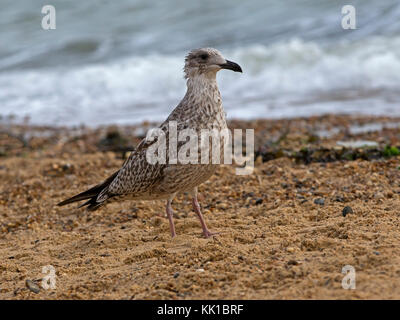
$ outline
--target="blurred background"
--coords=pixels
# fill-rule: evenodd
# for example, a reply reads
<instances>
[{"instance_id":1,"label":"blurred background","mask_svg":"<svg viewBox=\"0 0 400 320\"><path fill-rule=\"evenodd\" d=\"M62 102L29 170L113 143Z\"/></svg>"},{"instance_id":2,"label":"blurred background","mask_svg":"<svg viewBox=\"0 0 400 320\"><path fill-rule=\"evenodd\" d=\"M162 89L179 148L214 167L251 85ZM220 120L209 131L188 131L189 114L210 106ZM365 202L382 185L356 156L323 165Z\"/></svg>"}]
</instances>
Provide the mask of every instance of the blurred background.
<instances>
[{"instance_id":1,"label":"blurred background","mask_svg":"<svg viewBox=\"0 0 400 320\"><path fill-rule=\"evenodd\" d=\"M4 121L12 114L17 122L28 116L31 123L51 125L88 125L137 123L146 120L162 121L183 97L186 87L182 72L184 57L189 50L200 47L216 47L227 58L241 64L244 73L220 72L218 78L225 108L229 118L281 118L316 115L327 113L358 113L376 115L400 115L400 2L396 0L360 0L351 2L327 0L250 1L230 0L187 1L183 0L156 1L142 0L87 0L83 1L61 0L44 1L38 0L0 0L0 115ZM343 30L341 26L341 7L350 3L356 8L357 30ZM57 30L42 30L42 5L55 5Z\"/></svg>"}]
</instances>

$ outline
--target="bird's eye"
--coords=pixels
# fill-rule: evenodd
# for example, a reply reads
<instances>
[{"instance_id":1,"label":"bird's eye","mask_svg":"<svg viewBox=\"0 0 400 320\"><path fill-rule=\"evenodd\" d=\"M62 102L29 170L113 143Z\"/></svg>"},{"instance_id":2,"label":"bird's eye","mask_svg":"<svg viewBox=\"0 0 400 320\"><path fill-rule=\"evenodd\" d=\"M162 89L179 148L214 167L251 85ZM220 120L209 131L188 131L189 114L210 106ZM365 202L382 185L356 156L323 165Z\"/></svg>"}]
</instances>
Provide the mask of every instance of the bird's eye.
<instances>
[{"instance_id":1,"label":"bird's eye","mask_svg":"<svg viewBox=\"0 0 400 320\"><path fill-rule=\"evenodd\" d=\"M200 57L202 60L206 60L208 58L208 54L201 54Z\"/></svg>"}]
</instances>

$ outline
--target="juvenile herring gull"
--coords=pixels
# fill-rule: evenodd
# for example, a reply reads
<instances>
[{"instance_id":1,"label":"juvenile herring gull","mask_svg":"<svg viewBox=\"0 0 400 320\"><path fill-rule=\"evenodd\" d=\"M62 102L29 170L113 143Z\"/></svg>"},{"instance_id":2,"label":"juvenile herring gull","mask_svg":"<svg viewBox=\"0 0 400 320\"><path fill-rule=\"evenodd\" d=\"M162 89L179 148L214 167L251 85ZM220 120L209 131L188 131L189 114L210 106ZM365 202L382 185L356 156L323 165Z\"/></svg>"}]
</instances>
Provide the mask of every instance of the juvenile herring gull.
<instances>
[{"instance_id":1,"label":"juvenile herring gull","mask_svg":"<svg viewBox=\"0 0 400 320\"><path fill-rule=\"evenodd\" d=\"M210 161L208 164L198 164L169 163L168 159L169 155L168 148L166 151L167 159L166 163L149 163L146 157L146 151L156 140L143 139L120 169L101 183L90 189L57 204L61 206L77 201L88 200L79 207L86 206L90 210L94 210L110 202L128 200L144 200L167 199L166 211L169 221L172 238L176 235L171 204L177 193L189 191L192 195L192 201L193 209L199 218L202 228L204 237L208 238L216 234L208 229L200 209L197 197L197 187L213 175L218 165ZM159 127L165 134L167 141L166 145L169 146L169 123L173 121L177 124L177 132L184 129L194 130L200 137L200 131L204 129L212 130L213 129L222 130L227 128L225 114L216 80L216 73L222 69L228 69L237 72L243 72L238 64L225 59L218 50L211 48L194 49L186 56L184 70L187 81L187 90L183 99L163 123Z\"/></svg>"}]
</instances>

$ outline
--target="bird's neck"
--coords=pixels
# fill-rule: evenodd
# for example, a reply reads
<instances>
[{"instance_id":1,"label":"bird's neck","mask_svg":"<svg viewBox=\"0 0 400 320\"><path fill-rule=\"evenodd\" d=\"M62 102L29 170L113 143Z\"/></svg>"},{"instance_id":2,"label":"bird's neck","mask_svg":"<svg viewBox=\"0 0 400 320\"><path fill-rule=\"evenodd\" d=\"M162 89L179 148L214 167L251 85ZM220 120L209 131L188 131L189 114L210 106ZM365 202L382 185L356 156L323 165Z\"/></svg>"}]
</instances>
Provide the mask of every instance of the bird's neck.
<instances>
[{"instance_id":1,"label":"bird's neck","mask_svg":"<svg viewBox=\"0 0 400 320\"><path fill-rule=\"evenodd\" d=\"M220 97L220 95L216 79L216 73L208 73L196 75L192 77L187 80L187 95L193 95L199 97L209 97L213 98L216 97Z\"/></svg>"},{"instance_id":2,"label":"bird's neck","mask_svg":"<svg viewBox=\"0 0 400 320\"><path fill-rule=\"evenodd\" d=\"M203 124L199 124L205 127L211 126L216 127L226 127L225 112L222 105L222 101L220 93L218 89L215 73L214 76L204 75L198 75L187 80L187 91L184 100L186 100L186 105L190 106L197 118L196 122L206 122Z\"/></svg>"}]
</instances>

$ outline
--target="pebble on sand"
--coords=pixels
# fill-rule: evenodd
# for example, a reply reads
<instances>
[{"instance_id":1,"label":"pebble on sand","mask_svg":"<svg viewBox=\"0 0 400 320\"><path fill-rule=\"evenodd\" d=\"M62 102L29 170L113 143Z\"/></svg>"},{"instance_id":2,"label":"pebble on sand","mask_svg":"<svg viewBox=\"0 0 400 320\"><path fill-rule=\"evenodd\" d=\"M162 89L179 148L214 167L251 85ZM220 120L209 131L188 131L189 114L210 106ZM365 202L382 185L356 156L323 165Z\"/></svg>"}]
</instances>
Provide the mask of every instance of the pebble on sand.
<instances>
[{"instance_id":1,"label":"pebble on sand","mask_svg":"<svg viewBox=\"0 0 400 320\"><path fill-rule=\"evenodd\" d=\"M26 280L26 287L31 291L37 294L38 293L40 292L40 288L39 287L34 281L30 280Z\"/></svg>"},{"instance_id":2,"label":"pebble on sand","mask_svg":"<svg viewBox=\"0 0 400 320\"><path fill-rule=\"evenodd\" d=\"M321 198L318 198L314 200L314 203L320 205L322 205L322 207L325 203L325 199Z\"/></svg>"},{"instance_id":3,"label":"pebble on sand","mask_svg":"<svg viewBox=\"0 0 400 320\"><path fill-rule=\"evenodd\" d=\"M299 263L295 260L289 260L287 263L287 265L298 265Z\"/></svg>"},{"instance_id":4,"label":"pebble on sand","mask_svg":"<svg viewBox=\"0 0 400 320\"><path fill-rule=\"evenodd\" d=\"M351 213L352 215L353 211L352 208L349 206L345 206L342 211L342 214L344 218L347 214Z\"/></svg>"}]
</instances>

